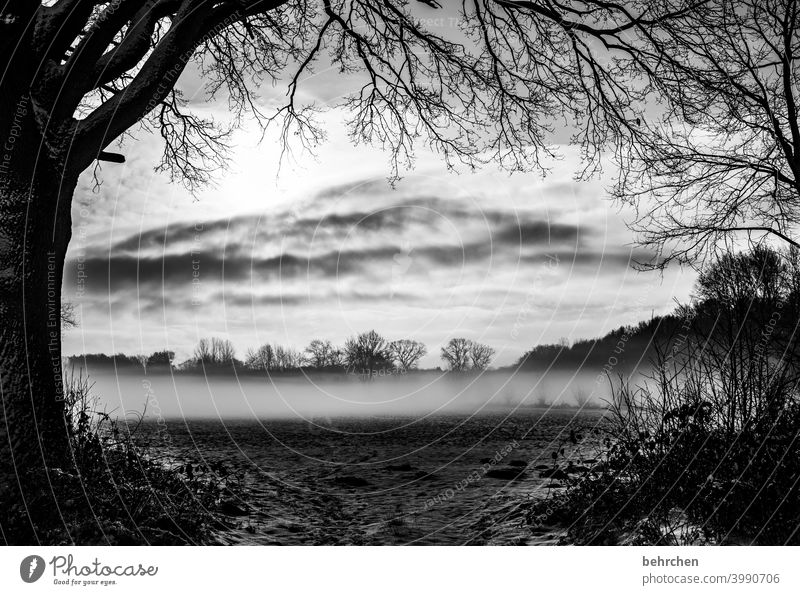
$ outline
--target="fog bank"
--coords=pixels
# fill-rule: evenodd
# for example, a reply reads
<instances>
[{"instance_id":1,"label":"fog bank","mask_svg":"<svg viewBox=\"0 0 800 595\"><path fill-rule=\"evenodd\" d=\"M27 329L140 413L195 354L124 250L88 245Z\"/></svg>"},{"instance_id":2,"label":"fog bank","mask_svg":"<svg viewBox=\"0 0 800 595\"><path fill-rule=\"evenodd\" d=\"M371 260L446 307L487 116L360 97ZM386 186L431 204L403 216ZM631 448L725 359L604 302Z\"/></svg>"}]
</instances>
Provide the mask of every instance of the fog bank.
<instances>
[{"instance_id":1,"label":"fog bank","mask_svg":"<svg viewBox=\"0 0 800 595\"><path fill-rule=\"evenodd\" d=\"M588 371L533 373L491 372L480 375L461 375L433 373L380 377L366 382L353 376L331 377L301 376L276 378L232 375L202 376L165 373L148 375L99 370L91 372L92 393L99 398L102 408L120 417L144 412L147 418L313 418L317 416L361 416L414 415L444 413L478 413L484 410L509 409L540 404L574 404L600 401L609 395L606 381L598 382L597 373Z\"/></svg>"}]
</instances>

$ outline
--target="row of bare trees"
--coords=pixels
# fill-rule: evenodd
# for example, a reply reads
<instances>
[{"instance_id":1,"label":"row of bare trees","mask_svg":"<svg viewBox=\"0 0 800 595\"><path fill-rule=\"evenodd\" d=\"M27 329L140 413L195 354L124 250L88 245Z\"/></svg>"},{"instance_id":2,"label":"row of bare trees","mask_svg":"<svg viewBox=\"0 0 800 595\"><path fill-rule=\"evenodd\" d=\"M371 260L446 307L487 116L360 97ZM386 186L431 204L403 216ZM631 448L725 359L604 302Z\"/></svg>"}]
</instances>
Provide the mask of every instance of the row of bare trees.
<instances>
[{"instance_id":1,"label":"row of bare trees","mask_svg":"<svg viewBox=\"0 0 800 595\"><path fill-rule=\"evenodd\" d=\"M291 347L268 343L247 350L244 361L237 360L234 346L230 340L215 337L199 341L191 358L183 366L186 370L203 366L219 367L239 364L251 370L286 371L307 368L319 370L340 371L345 370L352 373L363 374L392 371L398 373L406 373L417 368L421 359L428 353L427 347L421 342L412 339L388 340L373 329L348 338L341 346L334 345L330 340L315 339L301 352ZM487 345L466 338L453 338L441 350L441 357L447 369L454 372L488 369L496 350Z\"/></svg>"},{"instance_id":2,"label":"row of bare trees","mask_svg":"<svg viewBox=\"0 0 800 595\"><path fill-rule=\"evenodd\" d=\"M213 337L209 339L204 338L200 340L195 348L193 356L190 361L207 365L222 365L232 363L235 357L235 348L230 340Z\"/></svg>"},{"instance_id":3,"label":"row of bare trees","mask_svg":"<svg viewBox=\"0 0 800 595\"><path fill-rule=\"evenodd\" d=\"M149 355L127 355L120 353L115 355L91 354L67 358L70 365L96 367L142 367L145 371L150 368L176 368L183 370L237 366L249 369L281 372L302 369L337 371L348 371L361 374L390 371L403 374L418 368L420 360L428 353L426 345L416 340L404 339L389 341L372 329L349 338L340 347L328 340L314 339L302 351L275 343L266 343L256 348L247 349L243 361L237 358L235 346L230 340L217 337L203 338L198 341L190 358L179 365L175 362L175 351L166 350L156 351ZM490 365L496 350L489 346L466 338L454 338L441 348L441 357L447 370L457 372L486 370Z\"/></svg>"},{"instance_id":4,"label":"row of bare trees","mask_svg":"<svg viewBox=\"0 0 800 595\"><path fill-rule=\"evenodd\" d=\"M345 364L349 370L361 373L367 373L376 371L395 370L401 373L405 373L417 367L420 359L427 354L427 348L423 343L408 339L389 341L372 329L371 331L361 333L346 340L341 352Z\"/></svg>"},{"instance_id":5,"label":"row of bare trees","mask_svg":"<svg viewBox=\"0 0 800 595\"><path fill-rule=\"evenodd\" d=\"M247 350L244 363L247 368L254 369L260 369L272 371L285 371L299 368L304 362L302 355L293 348L274 344L265 344L257 348Z\"/></svg>"}]
</instances>

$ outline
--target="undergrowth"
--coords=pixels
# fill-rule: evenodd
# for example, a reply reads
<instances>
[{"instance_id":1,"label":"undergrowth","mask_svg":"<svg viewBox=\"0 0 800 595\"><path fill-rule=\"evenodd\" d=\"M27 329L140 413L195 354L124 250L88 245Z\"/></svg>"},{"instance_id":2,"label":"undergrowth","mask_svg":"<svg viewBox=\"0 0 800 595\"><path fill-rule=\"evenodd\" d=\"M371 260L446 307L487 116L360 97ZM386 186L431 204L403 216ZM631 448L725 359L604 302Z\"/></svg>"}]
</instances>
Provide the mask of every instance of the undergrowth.
<instances>
[{"instance_id":1,"label":"undergrowth","mask_svg":"<svg viewBox=\"0 0 800 595\"><path fill-rule=\"evenodd\" d=\"M168 545L213 543L215 531L226 526L226 518L218 511L236 498L242 483L242 477L229 473L221 466L213 468L178 458L162 444L149 443L139 434L144 412L134 420L120 421L99 407L99 400L92 395L92 386L85 375L72 375L65 384L65 421L69 437L71 469L49 469L49 485L42 485L41 494L28 503L28 511L37 511L33 519L37 541L49 544Z\"/></svg>"},{"instance_id":2,"label":"undergrowth","mask_svg":"<svg viewBox=\"0 0 800 595\"><path fill-rule=\"evenodd\" d=\"M680 309L684 331L658 348L648 378L635 387L622 380L612 386L604 460L583 473L571 476L564 491L532 506L527 519L532 526L550 524L566 528L568 542L582 544L726 544L800 545L800 344L796 326L800 315L800 253L793 252L782 257L762 248L749 254L730 255L700 276L697 291L699 298L693 306Z\"/></svg>"}]
</instances>

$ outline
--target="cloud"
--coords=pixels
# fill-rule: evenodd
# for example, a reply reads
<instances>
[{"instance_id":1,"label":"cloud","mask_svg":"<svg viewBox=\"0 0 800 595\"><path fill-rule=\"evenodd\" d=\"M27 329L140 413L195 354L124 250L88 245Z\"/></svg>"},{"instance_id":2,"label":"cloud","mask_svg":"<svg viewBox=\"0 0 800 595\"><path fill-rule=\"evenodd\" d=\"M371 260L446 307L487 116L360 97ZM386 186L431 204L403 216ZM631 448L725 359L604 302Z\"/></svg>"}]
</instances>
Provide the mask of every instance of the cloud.
<instances>
[{"instance_id":1,"label":"cloud","mask_svg":"<svg viewBox=\"0 0 800 595\"><path fill-rule=\"evenodd\" d=\"M596 267L600 266L629 267L636 261L645 261L652 257L650 253L625 251L598 251L540 250L526 254L498 251L497 246L488 242L477 241L458 245L425 245L408 250L401 245L385 244L354 250L331 251L315 255L287 253L272 257L248 256L234 249L228 257L228 247L142 258L125 254L88 256L81 261L69 260L65 270L65 287L72 287L80 272L88 292L97 295L127 292L135 289L142 293L156 293L187 290L195 283L211 286L234 285L252 287L255 292L266 283L291 280L340 280L347 277L383 279L386 286L390 284L400 256L409 254L409 263L402 274L412 276L421 270L436 273L440 268L467 267L480 264L485 268L523 263L540 263L546 258L557 258L561 266Z\"/></svg>"},{"instance_id":2,"label":"cloud","mask_svg":"<svg viewBox=\"0 0 800 595\"><path fill-rule=\"evenodd\" d=\"M65 289L75 288L80 268L86 291L95 297L112 296L123 301L146 296L185 303L201 285L204 296L235 286L239 291L229 304L234 307L294 305L335 300L339 302L379 301L388 297L396 304L403 299L417 303L427 294L432 301L441 301L431 294L430 281L437 279L477 287L486 282L486 275L544 262L548 258L558 258L562 267L589 269L628 268L633 254L624 250L612 251L590 242L598 233L571 223L549 222L498 210L470 214L470 206L435 197L415 197L414 202L404 201L402 207L350 210L297 217L286 211L267 217L257 214L151 229L126 237L108 247L89 247L81 261L70 259L65 268ZM447 213L447 222L456 229L445 234L442 224L416 208L422 205Z\"/></svg>"},{"instance_id":3,"label":"cloud","mask_svg":"<svg viewBox=\"0 0 800 595\"><path fill-rule=\"evenodd\" d=\"M559 260L561 265L567 265L596 268L603 266L615 268L621 270L632 268L641 263L652 263L657 261L658 255L652 251L640 249L627 249L614 246L574 251L556 251L551 254Z\"/></svg>"},{"instance_id":4,"label":"cloud","mask_svg":"<svg viewBox=\"0 0 800 595\"><path fill-rule=\"evenodd\" d=\"M190 286L195 278L201 283L235 283L263 281L279 278L289 278L312 275L329 277L351 272L357 261L348 255L332 253L310 258L295 254L284 254L268 258L253 257L249 258L235 252L233 256L226 258L224 248L221 252L212 249L194 252L185 252L177 254L165 254L161 257L138 257L126 255L95 256L86 258L80 264L74 260L67 263L65 280L78 279L79 265L84 274L89 291L96 293L106 291L113 293L138 288L144 291L160 288L171 289Z\"/></svg>"},{"instance_id":5,"label":"cloud","mask_svg":"<svg viewBox=\"0 0 800 595\"><path fill-rule=\"evenodd\" d=\"M181 291L198 282L205 284L249 284L257 292L263 283L296 279L322 281L354 276L369 285L394 283L400 257L404 262L402 275L431 274L443 268L515 264L535 256L529 250L551 247L562 251L575 246L594 232L570 223L544 221L532 214L500 209L483 209L467 201L427 195L394 196L374 180L328 189L302 205L301 213L289 210L266 214L256 213L195 223L180 222L137 232L106 246L87 246L80 265L90 292L97 294L131 291L158 293ZM79 264L74 258L68 261L64 276L68 288L77 277ZM329 205L326 198L344 195L358 198L350 203Z\"/></svg>"},{"instance_id":6,"label":"cloud","mask_svg":"<svg viewBox=\"0 0 800 595\"><path fill-rule=\"evenodd\" d=\"M229 247L176 254L165 254L159 257L138 257L125 254L103 256L99 255L86 257L81 261L69 260L64 273L67 286L77 278L81 270L88 290L93 293L115 293L137 288L142 291L171 290L190 287L194 278L205 284L252 283L258 285L263 282L301 278L334 279L354 274L368 274L373 266L391 267L395 255L402 254L402 246L386 244L357 250L331 251L312 256L295 253L285 253L267 258L243 254L238 250L231 250L232 256L226 256ZM422 259L428 264L447 265L483 259L490 255L490 247L482 242L458 246L426 246L414 250L415 258Z\"/></svg>"},{"instance_id":7,"label":"cloud","mask_svg":"<svg viewBox=\"0 0 800 595\"><path fill-rule=\"evenodd\" d=\"M552 223L541 221L522 221L517 223L512 223L505 225L492 235L492 240L508 244L521 246L563 244L577 244L582 234L581 228L575 225L562 223ZM585 230L583 234L589 234Z\"/></svg>"},{"instance_id":8,"label":"cloud","mask_svg":"<svg viewBox=\"0 0 800 595\"><path fill-rule=\"evenodd\" d=\"M470 208L441 199L429 197L415 197L411 199L376 205L370 210L319 211L317 216L306 215L296 217L286 212L268 215L254 214L197 223L180 223L141 231L113 244L110 249L111 253L121 252L140 253L154 250L163 251L193 242L218 241L224 238L241 243L244 236L252 244L252 238L257 238L260 242L293 237L307 240L319 234L336 234L342 238L349 233L403 231L415 226L432 229L441 226L442 221L457 227L467 222L477 223L492 233L495 241L533 242L573 240L578 236L579 228L570 224L531 220L529 214L519 214L507 211ZM314 207L305 207L312 212Z\"/></svg>"},{"instance_id":9,"label":"cloud","mask_svg":"<svg viewBox=\"0 0 800 595\"><path fill-rule=\"evenodd\" d=\"M290 307L308 305L321 301L336 302L382 302L387 301L406 302L422 298L420 296L409 293L393 293L389 291L379 289L375 291L360 290L351 288L322 295L314 295L282 292L265 294L256 292L250 293L229 293L217 292L207 298L210 303L224 303L227 307L252 308L258 308L266 306L286 306Z\"/></svg>"}]
</instances>

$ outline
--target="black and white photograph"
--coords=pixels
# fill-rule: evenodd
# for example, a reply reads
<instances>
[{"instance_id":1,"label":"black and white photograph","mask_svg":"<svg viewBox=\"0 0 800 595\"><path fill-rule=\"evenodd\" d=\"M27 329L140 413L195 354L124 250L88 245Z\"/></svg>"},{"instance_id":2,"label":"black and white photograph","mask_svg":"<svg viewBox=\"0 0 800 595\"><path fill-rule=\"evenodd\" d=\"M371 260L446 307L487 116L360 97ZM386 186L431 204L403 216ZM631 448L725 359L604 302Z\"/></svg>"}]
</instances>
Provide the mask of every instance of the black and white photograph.
<instances>
[{"instance_id":1,"label":"black and white photograph","mask_svg":"<svg viewBox=\"0 0 800 595\"><path fill-rule=\"evenodd\" d=\"M319 550L360 565L367 554L387 563L406 545L441 569L461 557L520 555L546 573L550 554L568 592L576 574L568 556L604 552L608 572L629 573L630 591L598 580L600 593L679 589L676 571L741 592L788 592L792 567L775 547L800 544L800 1L773 0L0 0L0 543L7 546L0 583L14 593L50 585L166 590L169 557L217 552L193 580L234 568L233 548L268 562L277 551L308 573ZM746 552L754 567L730 566L708 578L705 551ZM511 563L486 572L523 593L537 583ZM411 580L415 564L397 558L370 593ZM466 592L433 579L398 592ZM356 592L330 578L330 592ZM360 546L349 548L266 548L262 546Z\"/></svg>"}]
</instances>

